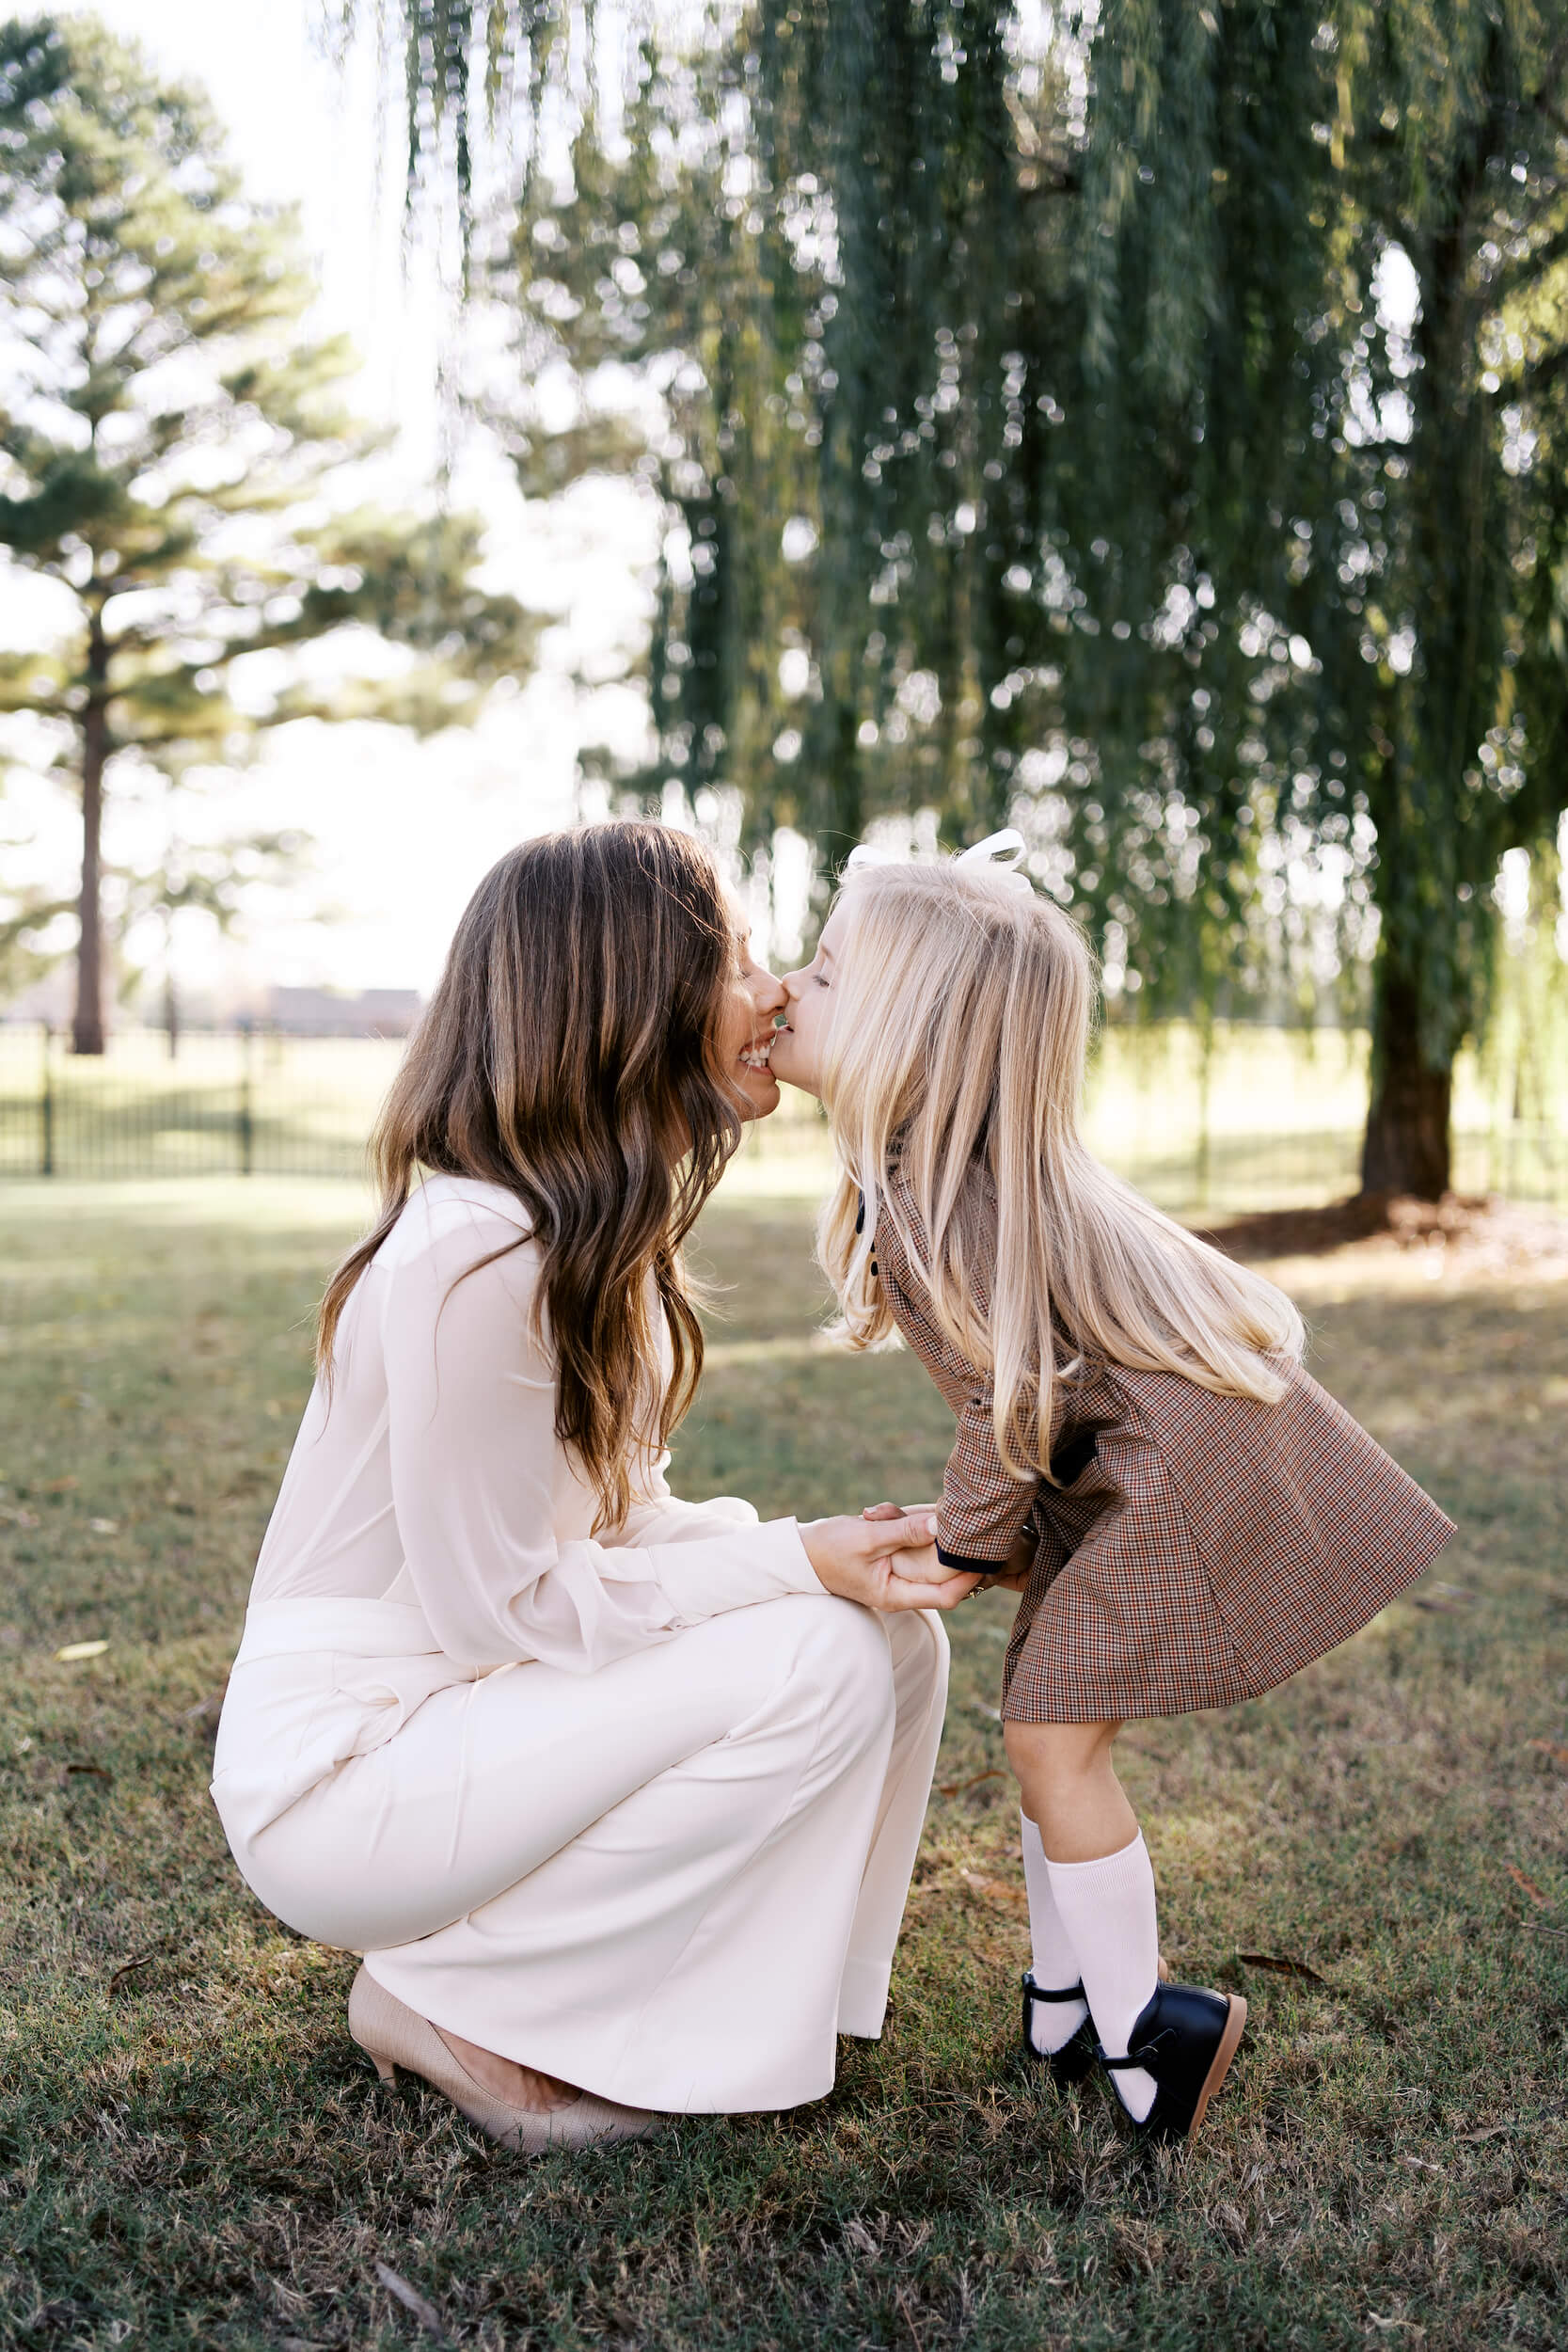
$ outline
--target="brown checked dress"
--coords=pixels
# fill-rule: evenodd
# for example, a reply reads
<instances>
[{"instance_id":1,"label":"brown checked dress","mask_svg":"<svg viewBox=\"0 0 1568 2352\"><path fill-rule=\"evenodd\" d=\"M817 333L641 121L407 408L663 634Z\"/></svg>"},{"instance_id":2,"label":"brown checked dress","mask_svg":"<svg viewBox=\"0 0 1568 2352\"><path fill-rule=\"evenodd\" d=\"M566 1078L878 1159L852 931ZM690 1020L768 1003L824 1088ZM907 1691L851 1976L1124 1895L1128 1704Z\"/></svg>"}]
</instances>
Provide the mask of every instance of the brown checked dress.
<instances>
[{"instance_id":1,"label":"brown checked dress","mask_svg":"<svg viewBox=\"0 0 1568 2352\"><path fill-rule=\"evenodd\" d=\"M927 1288L883 1209L875 1233L878 1274L897 1327L954 1411L958 1424L938 1513L938 1552L950 1566L998 1572L1026 1532L1035 1554L1005 1662L1003 1718L1017 1722L1111 1722L1232 1705L1258 1696L1351 1636L1423 1572L1453 1533L1453 1523L1332 1397L1292 1363L1286 1395L1275 1406L1212 1393L1181 1377L1090 1360L1058 1386L1050 1455L1055 1481L1015 1479L1001 1463L992 1422L992 1381L959 1356L936 1325ZM994 1260L995 1200L989 1178L977 1170L971 1200L979 1261ZM925 1237L911 1192L894 1171L898 1209L923 1249Z\"/></svg>"}]
</instances>

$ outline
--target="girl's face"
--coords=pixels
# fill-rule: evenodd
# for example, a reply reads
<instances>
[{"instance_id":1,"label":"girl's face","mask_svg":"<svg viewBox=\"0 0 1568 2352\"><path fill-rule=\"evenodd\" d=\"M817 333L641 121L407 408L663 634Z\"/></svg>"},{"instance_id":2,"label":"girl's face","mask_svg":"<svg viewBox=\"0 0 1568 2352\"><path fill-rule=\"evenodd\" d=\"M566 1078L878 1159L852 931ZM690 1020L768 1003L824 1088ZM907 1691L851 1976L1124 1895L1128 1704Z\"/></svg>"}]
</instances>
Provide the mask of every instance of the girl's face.
<instances>
[{"instance_id":1,"label":"girl's face","mask_svg":"<svg viewBox=\"0 0 1568 2352\"><path fill-rule=\"evenodd\" d=\"M768 1067L776 1016L785 1006L784 989L777 978L752 959L749 927L740 919L736 925L736 968L721 1022L719 1041L721 1061L743 1102L746 1119L761 1119L773 1112L780 1099L779 1087Z\"/></svg>"},{"instance_id":2,"label":"girl's face","mask_svg":"<svg viewBox=\"0 0 1568 2352\"><path fill-rule=\"evenodd\" d=\"M809 1093L820 1095L824 1052L832 1012L832 989L837 960L843 950L847 927L841 900L823 927L816 955L808 965L784 977L785 1022L774 1034L771 1068L776 1077Z\"/></svg>"}]
</instances>

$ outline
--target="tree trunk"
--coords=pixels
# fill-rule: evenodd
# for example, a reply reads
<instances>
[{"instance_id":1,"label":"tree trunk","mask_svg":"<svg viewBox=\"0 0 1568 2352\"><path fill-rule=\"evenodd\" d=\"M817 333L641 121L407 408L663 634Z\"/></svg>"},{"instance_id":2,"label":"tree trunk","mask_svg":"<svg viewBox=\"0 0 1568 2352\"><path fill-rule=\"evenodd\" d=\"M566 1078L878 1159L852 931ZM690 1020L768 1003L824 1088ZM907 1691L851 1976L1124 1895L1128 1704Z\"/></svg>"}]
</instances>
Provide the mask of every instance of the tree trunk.
<instances>
[{"instance_id":1,"label":"tree trunk","mask_svg":"<svg viewBox=\"0 0 1568 2352\"><path fill-rule=\"evenodd\" d=\"M839 659L832 668L824 661L824 696L812 717L804 759L811 771L808 831L816 834L831 874L837 876L850 851L863 838L864 812L861 756L857 741L858 715L844 672L848 662Z\"/></svg>"},{"instance_id":2,"label":"tree trunk","mask_svg":"<svg viewBox=\"0 0 1568 2352\"><path fill-rule=\"evenodd\" d=\"M107 699L108 649L100 609L94 606L89 614L87 675L88 698L83 716L82 787L83 833L76 1002L72 1025L72 1050L77 1055L102 1056L104 1051L101 850L103 773L108 749Z\"/></svg>"},{"instance_id":3,"label":"tree trunk","mask_svg":"<svg viewBox=\"0 0 1568 2352\"><path fill-rule=\"evenodd\" d=\"M1450 1186L1451 1065L1434 1068L1422 1038L1418 986L1410 975L1391 969L1386 955L1380 961L1374 993L1371 1094L1362 1160L1362 1188L1365 1193L1403 1194L1436 1201Z\"/></svg>"}]
</instances>

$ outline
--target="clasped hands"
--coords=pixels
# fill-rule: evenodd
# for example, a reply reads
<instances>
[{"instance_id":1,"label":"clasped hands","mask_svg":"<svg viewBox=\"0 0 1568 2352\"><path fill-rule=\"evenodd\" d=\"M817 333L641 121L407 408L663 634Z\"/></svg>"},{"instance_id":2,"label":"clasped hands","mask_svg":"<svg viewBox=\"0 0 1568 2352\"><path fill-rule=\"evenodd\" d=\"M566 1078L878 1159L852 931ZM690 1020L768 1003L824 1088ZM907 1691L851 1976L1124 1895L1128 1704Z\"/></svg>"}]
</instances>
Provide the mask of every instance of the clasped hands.
<instances>
[{"instance_id":1,"label":"clasped hands","mask_svg":"<svg viewBox=\"0 0 1568 2352\"><path fill-rule=\"evenodd\" d=\"M1022 1538L1014 1548L1006 1574L958 1573L940 1563L935 1549L936 1505L903 1506L885 1502L866 1508L857 1518L846 1516L801 1524L800 1536L814 1569L828 1592L884 1612L927 1608L948 1611L982 1585L1003 1584L1021 1590L1031 1558Z\"/></svg>"}]
</instances>

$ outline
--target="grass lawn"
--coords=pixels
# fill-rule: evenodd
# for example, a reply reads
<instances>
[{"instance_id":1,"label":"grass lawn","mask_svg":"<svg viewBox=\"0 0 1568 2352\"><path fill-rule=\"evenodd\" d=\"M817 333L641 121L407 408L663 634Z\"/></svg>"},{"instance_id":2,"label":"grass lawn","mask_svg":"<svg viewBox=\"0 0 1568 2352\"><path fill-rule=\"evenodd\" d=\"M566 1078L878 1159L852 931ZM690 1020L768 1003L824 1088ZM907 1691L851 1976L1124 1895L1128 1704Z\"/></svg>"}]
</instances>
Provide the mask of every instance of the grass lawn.
<instances>
[{"instance_id":1,"label":"grass lawn","mask_svg":"<svg viewBox=\"0 0 1568 2352\"><path fill-rule=\"evenodd\" d=\"M1283 1692L1237 1713L1134 1725L1121 1751L1162 1885L1164 1942L1178 1975L1246 1990L1252 2021L1239 2065L1198 2148L1184 2159L1134 2147L1100 2084L1067 2101L1024 2075L1014 2054L1016 1976L1027 1954L1015 1824L995 1711L1008 1599L990 1596L959 1613L947 1741L881 2044L845 2044L834 2095L783 2118L697 2120L647 2145L532 2163L495 2150L433 2093L381 2089L343 2029L351 1961L279 1928L242 1889L205 1795L214 1720L256 1548L307 1388L311 1300L361 1205L350 1188L214 1180L111 1188L13 1183L0 1189L0 2344L381 2347L443 2339L464 2346L1034 2352L1040 2348L1568 2345L1568 1284L1538 1268L1368 1245L1279 1268L1314 1323L1317 1370L1461 1521L1461 1534L1416 1596ZM949 1436L943 1408L908 1357L855 1363L820 1351L804 1184L743 1168L706 1216L704 1253L729 1292L698 1410L678 1441L675 1485L806 1514L935 1490ZM379 2265L426 2301L424 2320L386 2287Z\"/></svg>"}]
</instances>

